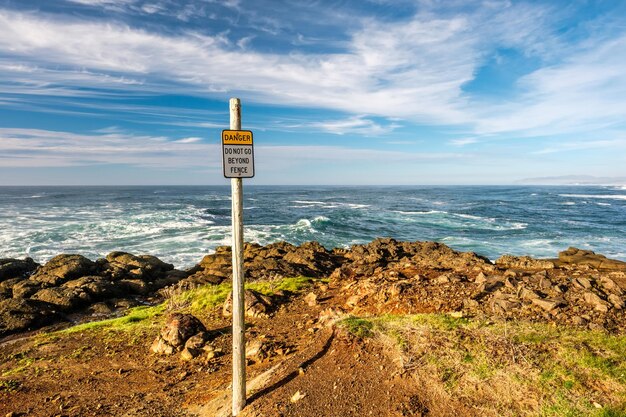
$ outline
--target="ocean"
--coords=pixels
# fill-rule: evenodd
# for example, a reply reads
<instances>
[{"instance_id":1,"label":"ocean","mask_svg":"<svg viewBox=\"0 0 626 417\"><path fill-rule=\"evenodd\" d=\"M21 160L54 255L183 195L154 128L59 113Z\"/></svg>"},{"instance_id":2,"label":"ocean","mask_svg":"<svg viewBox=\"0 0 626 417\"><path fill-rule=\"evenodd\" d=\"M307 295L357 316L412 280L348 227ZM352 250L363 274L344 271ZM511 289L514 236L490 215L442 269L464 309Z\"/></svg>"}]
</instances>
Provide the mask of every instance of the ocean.
<instances>
[{"instance_id":1,"label":"ocean","mask_svg":"<svg viewBox=\"0 0 626 417\"><path fill-rule=\"evenodd\" d=\"M297 244L314 240L329 248L366 243L378 237L392 237L399 240L418 241L432 240L444 243L457 250L476 252L493 260L504 254L556 257L558 252L572 246L592 250L612 258L626 260L626 186L338 186L247 186L244 180L244 208L245 240L265 244L282 240ZM230 186L116 186L112 187L0 187L0 258L29 256L41 263L60 253L77 253L95 259L115 250L154 255L181 268L190 267L218 246L230 244Z\"/></svg>"}]
</instances>

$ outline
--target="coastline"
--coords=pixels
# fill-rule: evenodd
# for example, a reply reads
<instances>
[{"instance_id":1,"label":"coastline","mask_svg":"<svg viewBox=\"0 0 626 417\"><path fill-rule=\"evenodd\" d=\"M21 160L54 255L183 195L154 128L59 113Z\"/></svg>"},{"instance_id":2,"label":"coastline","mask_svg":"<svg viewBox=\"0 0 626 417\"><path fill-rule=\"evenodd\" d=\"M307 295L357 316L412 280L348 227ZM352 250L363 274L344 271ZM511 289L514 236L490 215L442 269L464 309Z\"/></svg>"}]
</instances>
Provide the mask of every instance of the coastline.
<instances>
[{"instance_id":1,"label":"coastline","mask_svg":"<svg viewBox=\"0 0 626 417\"><path fill-rule=\"evenodd\" d=\"M611 330L626 328L623 311L626 286L626 262L609 259L593 252L572 248L561 252L554 259L536 259L531 257L504 255L493 262L472 252L458 252L441 243L431 242L404 242L382 237L368 244L328 250L315 241L296 246L282 241L264 246L246 243L244 256L247 281L264 281L287 277L327 278L332 282L354 281L351 305L357 314L361 301L378 297L375 293L391 292L395 312L459 312L466 315L489 315L520 318ZM41 266L31 259L0 259L0 337L39 328L49 324L66 321L70 317L105 317L114 315L148 300L151 304L163 299L167 291L181 291L229 281L231 272L230 247L222 246L187 270L179 270L151 255L134 255L123 252L115 252L94 261L77 254L60 254ZM388 304L379 300L379 312L385 312ZM361 287L372 289L368 295Z\"/></svg>"}]
</instances>

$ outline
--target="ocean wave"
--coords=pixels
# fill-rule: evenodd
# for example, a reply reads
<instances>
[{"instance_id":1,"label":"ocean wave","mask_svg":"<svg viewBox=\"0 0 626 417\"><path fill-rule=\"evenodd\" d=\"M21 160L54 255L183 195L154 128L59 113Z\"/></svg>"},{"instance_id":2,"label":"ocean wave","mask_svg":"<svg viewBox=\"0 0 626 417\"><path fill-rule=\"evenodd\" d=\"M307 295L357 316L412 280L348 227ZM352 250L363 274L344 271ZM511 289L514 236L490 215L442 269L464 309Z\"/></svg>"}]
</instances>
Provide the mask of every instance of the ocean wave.
<instances>
[{"instance_id":1,"label":"ocean wave","mask_svg":"<svg viewBox=\"0 0 626 417\"><path fill-rule=\"evenodd\" d=\"M609 194L605 195L579 194L559 194L560 197L572 198L576 198L599 199L607 199L626 200L626 195L613 195Z\"/></svg>"}]
</instances>

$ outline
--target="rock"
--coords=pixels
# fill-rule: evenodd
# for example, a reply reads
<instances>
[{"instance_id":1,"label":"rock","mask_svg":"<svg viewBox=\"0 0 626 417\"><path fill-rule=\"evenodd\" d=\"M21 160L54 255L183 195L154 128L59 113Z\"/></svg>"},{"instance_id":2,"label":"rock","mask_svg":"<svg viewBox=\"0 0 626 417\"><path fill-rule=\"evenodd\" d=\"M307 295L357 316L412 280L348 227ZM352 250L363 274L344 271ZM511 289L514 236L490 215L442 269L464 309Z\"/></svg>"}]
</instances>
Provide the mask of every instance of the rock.
<instances>
[{"instance_id":1,"label":"rock","mask_svg":"<svg viewBox=\"0 0 626 417\"><path fill-rule=\"evenodd\" d=\"M164 277L167 272L174 269L173 265L162 261L156 257L148 255L141 255L137 256L124 252L112 252L106 256L109 270L114 274L120 274L119 271L124 271L127 279L137 279L149 281Z\"/></svg>"},{"instance_id":2,"label":"rock","mask_svg":"<svg viewBox=\"0 0 626 417\"><path fill-rule=\"evenodd\" d=\"M482 272L480 272L476 277L474 281L476 284L480 284L486 282L487 280L487 279L486 275Z\"/></svg>"},{"instance_id":3,"label":"rock","mask_svg":"<svg viewBox=\"0 0 626 417\"><path fill-rule=\"evenodd\" d=\"M203 353L203 350L199 349L195 349L186 347L182 350L180 358L184 361L188 361L193 359L199 356Z\"/></svg>"},{"instance_id":4,"label":"rock","mask_svg":"<svg viewBox=\"0 0 626 417\"><path fill-rule=\"evenodd\" d=\"M170 355L174 353L175 350L173 346L167 343L161 336L157 336L151 346L150 350L155 353L158 354Z\"/></svg>"},{"instance_id":5,"label":"rock","mask_svg":"<svg viewBox=\"0 0 626 417\"><path fill-rule=\"evenodd\" d=\"M588 324L587 320L579 316L575 316L573 317L572 318L572 323L575 325L580 326L584 326Z\"/></svg>"},{"instance_id":6,"label":"rock","mask_svg":"<svg viewBox=\"0 0 626 417\"><path fill-rule=\"evenodd\" d=\"M596 294L592 292L586 292L583 296L584 301L591 305L595 310L604 313L608 312L608 304L600 297Z\"/></svg>"},{"instance_id":7,"label":"rock","mask_svg":"<svg viewBox=\"0 0 626 417\"><path fill-rule=\"evenodd\" d=\"M298 390L290 399L291 404L292 403L295 403L306 397L306 394L302 393Z\"/></svg>"},{"instance_id":8,"label":"rock","mask_svg":"<svg viewBox=\"0 0 626 417\"><path fill-rule=\"evenodd\" d=\"M622 289L610 278L605 276L601 276L603 277L600 277L600 282L605 289L617 295L622 295L623 293Z\"/></svg>"},{"instance_id":9,"label":"rock","mask_svg":"<svg viewBox=\"0 0 626 417\"><path fill-rule=\"evenodd\" d=\"M0 282L10 279L17 278L24 278L30 275L39 265L31 258L28 257L23 260L8 258L0 259Z\"/></svg>"},{"instance_id":10,"label":"rock","mask_svg":"<svg viewBox=\"0 0 626 417\"><path fill-rule=\"evenodd\" d=\"M246 344L246 358L251 359L256 362L261 362L268 357L268 351L267 353L268 348L266 344L262 340L258 339L249 340Z\"/></svg>"},{"instance_id":11,"label":"rock","mask_svg":"<svg viewBox=\"0 0 626 417\"><path fill-rule=\"evenodd\" d=\"M125 293L128 294L136 294L143 295L147 294L150 290L150 285L145 281L141 279L122 279L118 281L119 288Z\"/></svg>"},{"instance_id":12,"label":"rock","mask_svg":"<svg viewBox=\"0 0 626 417\"><path fill-rule=\"evenodd\" d=\"M23 280L13 285L12 290L12 294L13 298L28 298L34 294L38 291L43 287L41 283L37 282L27 279L28 280Z\"/></svg>"},{"instance_id":13,"label":"rock","mask_svg":"<svg viewBox=\"0 0 626 417\"><path fill-rule=\"evenodd\" d=\"M494 312L502 314L509 313L513 310L521 307L521 302L515 297L507 296L503 294L498 295L494 297L491 301L491 307Z\"/></svg>"},{"instance_id":14,"label":"rock","mask_svg":"<svg viewBox=\"0 0 626 417\"><path fill-rule=\"evenodd\" d=\"M246 289L244 292L244 302L245 316L250 317L257 317L266 318L273 304L272 300L268 297L255 291ZM224 304L222 310L223 317L232 317L232 309L233 295L232 290Z\"/></svg>"},{"instance_id":15,"label":"rock","mask_svg":"<svg viewBox=\"0 0 626 417\"><path fill-rule=\"evenodd\" d=\"M32 300L18 299L13 298L0 301L0 337L17 332L35 329L50 323L58 318L48 304Z\"/></svg>"},{"instance_id":16,"label":"rock","mask_svg":"<svg viewBox=\"0 0 626 417\"><path fill-rule=\"evenodd\" d=\"M532 298L532 303L540 307L546 311L550 312L554 310L559 307L563 306L565 304L563 300L559 299L546 299L534 298L533 300Z\"/></svg>"},{"instance_id":17,"label":"rock","mask_svg":"<svg viewBox=\"0 0 626 417\"><path fill-rule=\"evenodd\" d=\"M41 290L34 294L31 298L35 300L43 301L53 305L61 311L69 312L79 307L83 307L89 303L91 299L89 295L80 288L70 288L56 287L54 288L46 288Z\"/></svg>"},{"instance_id":18,"label":"rock","mask_svg":"<svg viewBox=\"0 0 626 417\"><path fill-rule=\"evenodd\" d=\"M598 270L613 271L626 271L626 262L616 260L612 260L588 250L583 250L571 247L564 251L559 253L558 263L562 265L588 265Z\"/></svg>"},{"instance_id":19,"label":"rock","mask_svg":"<svg viewBox=\"0 0 626 417\"><path fill-rule=\"evenodd\" d=\"M184 345L189 338L201 332L206 332L206 328L194 315L175 313L168 317L165 325L161 330L160 335L164 341L175 348L178 348Z\"/></svg>"},{"instance_id":20,"label":"rock","mask_svg":"<svg viewBox=\"0 0 626 417\"><path fill-rule=\"evenodd\" d=\"M88 294L92 300L102 300L123 295L123 289L118 285L107 278L99 276L86 276L75 280L71 280L62 285L63 288L74 289L78 289Z\"/></svg>"},{"instance_id":21,"label":"rock","mask_svg":"<svg viewBox=\"0 0 626 417\"><path fill-rule=\"evenodd\" d=\"M306 302L308 306L313 307L317 305L317 296L314 292L310 292L304 297L304 301Z\"/></svg>"},{"instance_id":22,"label":"rock","mask_svg":"<svg viewBox=\"0 0 626 417\"><path fill-rule=\"evenodd\" d=\"M540 299L541 297L539 294L532 290L526 287L521 286L519 289L518 294L519 298L520 298L524 300L531 301L536 299Z\"/></svg>"},{"instance_id":23,"label":"rock","mask_svg":"<svg viewBox=\"0 0 626 417\"><path fill-rule=\"evenodd\" d=\"M580 288L585 289L590 289L592 288L592 284L590 279L583 277L578 277L573 280L574 285Z\"/></svg>"},{"instance_id":24,"label":"rock","mask_svg":"<svg viewBox=\"0 0 626 417\"><path fill-rule=\"evenodd\" d=\"M624 308L625 307L625 303L622 297L619 296L615 294L609 294L607 298L608 298L608 300L616 309L620 310Z\"/></svg>"},{"instance_id":25,"label":"rock","mask_svg":"<svg viewBox=\"0 0 626 417\"><path fill-rule=\"evenodd\" d=\"M80 255L70 254L63 254L54 257L44 265L38 268L30 278L31 281L42 283L49 286L57 286L67 281L89 275L95 272L96 264L92 261Z\"/></svg>"},{"instance_id":26,"label":"rock","mask_svg":"<svg viewBox=\"0 0 626 417\"><path fill-rule=\"evenodd\" d=\"M502 269L511 269L534 270L542 270L551 269L555 268L555 264L551 261L548 260L536 259L526 256L520 256L520 257L508 255L504 255L495 261L496 266Z\"/></svg>"},{"instance_id":27,"label":"rock","mask_svg":"<svg viewBox=\"0 0 626 417\"><path fill-rule=\"evenodd\" d=\"M198 350L200 349L205 345L206 335L203 331L193 336L188 339L187 340L185 344L185 348L190 349L194 349Z\"/></svg>"}]
</instances>

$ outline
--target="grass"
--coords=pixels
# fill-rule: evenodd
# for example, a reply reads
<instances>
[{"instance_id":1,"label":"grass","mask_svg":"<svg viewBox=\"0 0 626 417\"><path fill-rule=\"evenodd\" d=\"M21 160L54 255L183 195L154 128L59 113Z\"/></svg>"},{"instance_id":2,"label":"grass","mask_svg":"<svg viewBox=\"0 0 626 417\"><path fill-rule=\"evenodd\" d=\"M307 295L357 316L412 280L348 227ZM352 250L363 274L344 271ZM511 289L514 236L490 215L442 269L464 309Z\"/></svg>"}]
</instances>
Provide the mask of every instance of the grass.
<instances>
[{"instance_id":1,"label":"grass","mask_svg":"<svg viewBox=\"0 0 626 417\"><path fill-rule=\"evenodd\" d=\"M178 306L192 314L201 314L218 306L224 303L232 289L230 282L225 282L218 285L210 285L187 291L181 294L172 296L172 304ZM245 284L245 288L256 291L265 295L274 295L280 291L285 292L297 293L310 286L317 279L300 276L298 277L284 278L268 281L264 281L250 282Z\"/></svg>"},{"instance_id":2,"label":"grass","mask_svg":"<svg viewBox=\"0 0 626 417\"><path fill-rule=\"evenodd\" d=\"M347 331L361 338L374 338L386 345L396 361L416 379L421 390L420 397L426 400L433 415L478 416L508 416L575 417L590 416L601 417L626 416L626 336L608 334L598 331L586 331L548 325L516 322L491 322L452 317L439 314L424 314L408 316L349 317L340 323Z\"/></svg>"},{"instance_id":3,"label":"grass","mask_svg":"<svg viewBox=\"0 0 626 417\"><path fill-rule=\"evenodd\" d=\"M82 333L88 331L101 330L119 332L132 332L136 333L160 325L164 314L173 304L178 311L199 315L203 314L221 305L225 301L232 289L231 283L224 283L217 285L209 285L172 295L170 300L155 306L142 306L129 309L125 316L116 318L85 323L78 325L53 333L52 337L68 334ZM248 282L244 287L266 295L273 295L280 291L296 293L301 291L310 286L317 279L300 276L301 277L285 278L269 281Z\"/></svg>"},{"instance_id":4,"label":"grass","mask_svg":"<svg viewBox=\"0 0 626 417\"><path fill-rule=\"evenodd\" d=\"M0 392L12 392L16 391L20 388L21 384L20 382L10 379L6 380L0 380Z\"/></svg>"}]
</instances>

